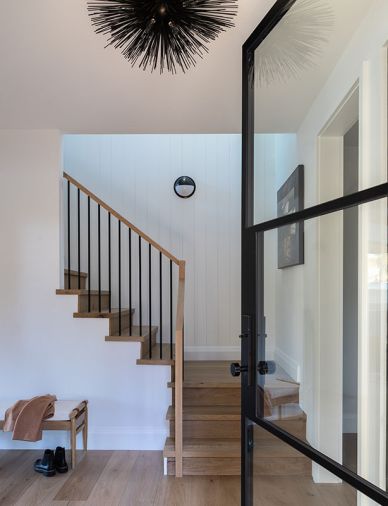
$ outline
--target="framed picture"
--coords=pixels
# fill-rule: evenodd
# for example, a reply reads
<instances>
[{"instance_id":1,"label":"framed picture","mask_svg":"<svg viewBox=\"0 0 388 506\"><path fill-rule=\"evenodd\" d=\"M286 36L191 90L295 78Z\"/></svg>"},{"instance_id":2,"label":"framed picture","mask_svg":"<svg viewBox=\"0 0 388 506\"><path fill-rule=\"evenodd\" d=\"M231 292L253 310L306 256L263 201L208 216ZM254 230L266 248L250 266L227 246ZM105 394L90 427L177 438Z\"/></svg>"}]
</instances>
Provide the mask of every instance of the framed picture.
<instances>
[{"instance_id":1,"label":"framed picture","mask_svg":"<svg viewBox=\"0 0 388 506\"><path fill-rule=\"evenodd\" d=\"M278 268L281 269L294 266L299 265L304 263L304 223L300 222L285 226L278 229ZM300 164L277 192L277 212L279 217L299 211L304 208L304 166Z\"/></svg>"}]
</instances>

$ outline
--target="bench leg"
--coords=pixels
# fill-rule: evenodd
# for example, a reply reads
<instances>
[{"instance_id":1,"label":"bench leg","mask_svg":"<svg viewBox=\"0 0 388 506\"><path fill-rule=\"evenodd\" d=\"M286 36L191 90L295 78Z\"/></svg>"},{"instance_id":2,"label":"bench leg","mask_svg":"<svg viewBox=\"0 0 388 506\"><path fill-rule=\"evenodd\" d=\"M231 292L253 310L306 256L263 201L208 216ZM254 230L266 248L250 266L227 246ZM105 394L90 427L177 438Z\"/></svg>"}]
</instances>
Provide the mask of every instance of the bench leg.
<instances>
[{"instance_id":1,"label":"bench leg","mask_svg":"<svg viewBox=\"0 0 388 506\"><path fill-rule=\"evenodd\" d=\"M82 431L83 443L83 447L84 451L87 451L88 435L88 410L86 406L84 421L84 426Z\"/></svg>"},{"instance_id":2,"label":"bench leg","mask_svg":"<svg viewBox=\"0 0 388 506\"><path fill-rule=\"evenodd\" d=\"M75 418L72 418L71 421L71 468L75 470L76 462L76 427Z\"/></svg>"}]
</instances>

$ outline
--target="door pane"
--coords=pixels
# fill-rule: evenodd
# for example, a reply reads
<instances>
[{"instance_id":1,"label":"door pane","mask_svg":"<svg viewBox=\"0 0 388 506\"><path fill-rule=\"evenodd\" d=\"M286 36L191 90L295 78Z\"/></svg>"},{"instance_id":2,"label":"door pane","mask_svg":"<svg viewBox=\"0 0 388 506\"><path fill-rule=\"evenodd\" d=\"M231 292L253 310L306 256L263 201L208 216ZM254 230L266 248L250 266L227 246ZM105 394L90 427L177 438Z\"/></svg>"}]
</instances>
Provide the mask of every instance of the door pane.
<instances>
[{"instance_id":1,"label":"door pane","mask_svg":"<svg viewBox=\"0 0 388 506\"><path fill-rule=\"evenodd\" d=\"M299 506L355 506L359 504L363 506L371 506L377 504L339 479L336 483L319 483L313 480L313 469L317 466L311 460L297 452L287 445L279 440L257 425L253 425L254 448L253 446L253 506L269 506L276 505Z\"/></svg>"},{"instance_id":2,"label":"door pane","mask_svg":"<svg viewBox=\"0 0 388 506\"><path fill-rule=\"evenodd\" d=\"M380 162L378 153L386 153L386 60L383 56L388 38L388 3L380 0L328 0L324 2L309 2L298 0L289 12L258 47L254 55L254 128L253 132L254 164L254 225L294 211L342 196L346 191L343 182L346 162L344 161L345 137L356 126L354 133L353 165L358 177L352 192L387 182L385 164ZM297 167L303 167L304 183L297 195L290 195L292 184L289 180ZM360 164L359 152L364 154Z\"/></svg>"},{"instance_id":3,"label":"door pane","mask_svg":"<svg viewBox=\"0 0 388 506\"><path fill-rule=\"evenodd\" d=\"M387 198L374 202L306 221L302 227L293 226L264 233L263 308L265 319L265 332L262 328L259 337L257 414L273 422L386 491L386 463L387 305ZM299 241L302 234L305 264L284 268L283 258L294 241ZM318 467L313 467L313 479L320 483L329 483L337 481L331 474Z\"/></svg>"}]
</instances>

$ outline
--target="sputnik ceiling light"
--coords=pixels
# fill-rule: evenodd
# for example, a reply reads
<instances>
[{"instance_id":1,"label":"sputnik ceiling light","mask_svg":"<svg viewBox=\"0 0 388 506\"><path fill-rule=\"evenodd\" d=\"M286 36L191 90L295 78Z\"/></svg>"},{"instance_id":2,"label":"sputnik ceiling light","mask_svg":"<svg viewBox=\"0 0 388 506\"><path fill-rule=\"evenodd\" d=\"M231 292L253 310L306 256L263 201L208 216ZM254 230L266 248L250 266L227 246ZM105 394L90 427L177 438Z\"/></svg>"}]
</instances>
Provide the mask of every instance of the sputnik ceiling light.
<instances>
[{"instance_id":1,"label":"sputnik ceiling light","mask_svg":"<svg viewBox=\"0 0 388 506\"><path fill-rule=\"evenodd\" d=\"M125 58L134 66L139 60L139 66L146 70L148 66L154 71L159 65L161 74L165 69L172 73L176 73L178 67L184 71L195 65L196 57L202 57L208 50L207 44L215 40L222 31L234 26L233 19L237 12L237 0L89 0L88 9L95 31L109 36L107 45L113 45L116 49L120 49Z\"/></svg>"}]
</instances>

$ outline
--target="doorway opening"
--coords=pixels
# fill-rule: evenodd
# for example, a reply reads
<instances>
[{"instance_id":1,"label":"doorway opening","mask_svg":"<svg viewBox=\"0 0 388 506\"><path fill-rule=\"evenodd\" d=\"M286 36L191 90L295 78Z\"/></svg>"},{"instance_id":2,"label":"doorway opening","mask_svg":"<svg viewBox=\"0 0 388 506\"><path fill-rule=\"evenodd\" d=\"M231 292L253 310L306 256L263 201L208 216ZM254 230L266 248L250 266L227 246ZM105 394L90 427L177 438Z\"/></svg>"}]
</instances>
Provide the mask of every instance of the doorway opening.
<instances>
[{"instance_id":1,"label":"doorway opening","mask_svg":"<svg viewBox=\"0 0 388 506\"><path fill-rule=\"evenodd\" d=\"M336 395L338 419L343 421L337 426L337 434L330 433L338 460L350 470L357 473L358 405L358 349L359 345L358 332L359 240L359 209L354 206L332 216L330 220L321 225L319 233L322 244L330 244L331 255L322 252L319 263L320 278L330 279L330 287L337 287L328 294L326 284L320 285L320 296L325 302L321 310L320 341L332 340L332 353L342 355L342 382L338 384ZM357 83L323 129L319 139L319 191L321 200L330 200L339 194L348 195L359 191L359 164L360 154L359 131L359 89ZM322 400L319 409L323 418L327 408ZM339 241L332 241L333 234L337 235ZM322 433L321 437L325 438L330 437L328 433ZM323 471L317 470L318 475Z\"/></svg>"}]
</instances>

